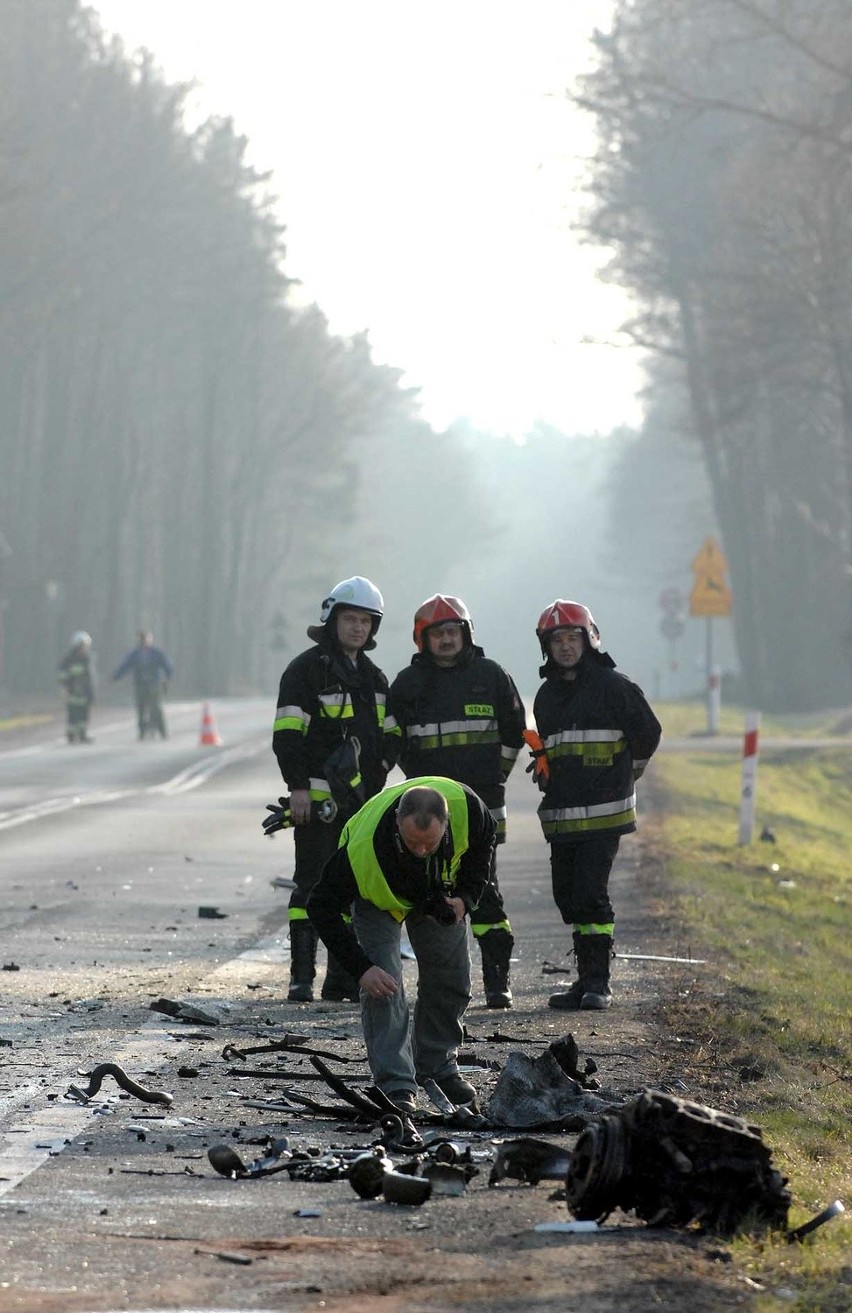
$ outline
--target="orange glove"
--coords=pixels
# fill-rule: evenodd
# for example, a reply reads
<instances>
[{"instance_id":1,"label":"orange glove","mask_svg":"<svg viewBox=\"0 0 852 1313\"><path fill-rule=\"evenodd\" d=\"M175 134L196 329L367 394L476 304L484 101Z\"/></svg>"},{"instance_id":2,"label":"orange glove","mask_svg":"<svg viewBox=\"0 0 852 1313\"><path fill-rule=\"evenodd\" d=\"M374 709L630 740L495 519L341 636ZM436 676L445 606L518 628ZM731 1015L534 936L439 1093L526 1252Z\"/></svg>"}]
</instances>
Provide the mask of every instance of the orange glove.
<instances>
[{"instance_id":1,"label":"orange glove","mask_svg":"<svg viewBox=\"0 0 852 1313\"><path fill-rule=\"evenodd\" d=\"M533 730L525 730L523 737L531 752L532 760L530 764L526 769L526 773L531 773L534 781L543 792L546 787L550 777L549 764L542 740L538 733Z\"/></svg>"}]
</instances>

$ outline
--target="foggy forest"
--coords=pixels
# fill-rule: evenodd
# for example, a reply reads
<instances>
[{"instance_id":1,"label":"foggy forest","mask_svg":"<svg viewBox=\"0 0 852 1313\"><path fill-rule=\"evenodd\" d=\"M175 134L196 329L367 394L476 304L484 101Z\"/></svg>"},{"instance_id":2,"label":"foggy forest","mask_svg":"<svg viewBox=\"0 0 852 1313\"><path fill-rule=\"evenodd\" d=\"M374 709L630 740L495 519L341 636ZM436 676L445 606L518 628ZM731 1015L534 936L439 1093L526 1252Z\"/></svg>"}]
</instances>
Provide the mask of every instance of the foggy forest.
<instances>
[{"instance_id":1,"label":"foggy forest","mask_svg":"<svg viewBox=\"0 0 852 1313\"><path fill-rule=\"evenodd\" d=\"M487 653L507 665L524 693L537 685L536 616L557 595L588 602L619 665L653 691L676 692L701 687L702 623L686 616L680 652L660 636L659 592L675 584L689 593L691 559L707 534L718 536L729 562L735 614L717 625L731 695L763 710L804 711L849 703L852 664L852 34L847 0L621 0L611 33L596 35L597 67L566 92L576 113L593 114L599 138L581 220L581 236L612 253L606 276L630 290L637 312L625 329L645 354L645 421L636 432L563 434L541 423L522 442L474 431L462 415L445 433L430 428L399 369L374 362L368 335L333 336L321 308L296 303L275 182L246 163L247 145L226 117L186 126L187 88L167 82L152 56L127 51L78 0L2 0L0 34L0 337L0 686L8 696L49 695L71 630L88 629L104 665L115 664L142 627L152 629L177 666L176 689L188 696L270 691L335 580L358 572L377 581L388 605L377 660L391 675L410 657L413 609L435 590L464 595Z\"/></svg>"}]
</instances>

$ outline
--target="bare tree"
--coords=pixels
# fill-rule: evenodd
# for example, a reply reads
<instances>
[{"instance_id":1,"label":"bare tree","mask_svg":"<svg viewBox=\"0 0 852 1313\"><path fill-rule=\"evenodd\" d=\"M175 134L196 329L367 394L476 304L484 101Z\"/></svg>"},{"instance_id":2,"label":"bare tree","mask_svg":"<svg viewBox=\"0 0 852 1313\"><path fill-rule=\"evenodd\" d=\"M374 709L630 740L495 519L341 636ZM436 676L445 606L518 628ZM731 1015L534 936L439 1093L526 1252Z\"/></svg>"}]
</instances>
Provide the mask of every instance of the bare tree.
<instances>
[{"instance_id":1,"label":"bare tree","mask_svg":"<svg viewBox=\"0 0 852 1313\"><path fill-rule=\"evenodd\" d=\"M850 606L850 527L849 332L842 306L848 302L852 223L847 219L852 128L852 45L845 6L834 0L686 0L677 6L650 0L640 6L620 5L613 32L599 39L600 67L586 80L579 99L596 113L603 138L594 173L595 197L587 218L588 233L616 249L612 273L632 286L641 309L630 331L645 345L679 363L695 438L699 444L734 575L738 640L749 695L762 706L811 705L820 700L848 698L848 672L839 658ZM792 658L784 637L791 613L803 614L817 604L824 624L820 649Z\"/></svg>"}]
</instances>

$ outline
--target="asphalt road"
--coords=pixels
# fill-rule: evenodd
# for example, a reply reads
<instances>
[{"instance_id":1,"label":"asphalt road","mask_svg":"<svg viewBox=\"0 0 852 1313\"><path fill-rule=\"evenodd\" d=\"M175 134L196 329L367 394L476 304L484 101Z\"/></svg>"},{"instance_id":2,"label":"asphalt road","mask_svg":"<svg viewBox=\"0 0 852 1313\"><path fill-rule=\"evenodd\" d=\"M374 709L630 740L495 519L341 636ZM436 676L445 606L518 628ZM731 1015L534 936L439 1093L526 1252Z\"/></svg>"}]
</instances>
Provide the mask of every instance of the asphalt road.
<instances>
[{"instance_id":1,"label":"asphalt road","mask_svg":"<svg viewBox=\"0 0 852 1313\"><path fill-rule=\"evenodd\" d=\"M81 1313L119 1309L403 1309L563 1310L570 1294L586 1311L658 1309L662 1291L672 1307L733 1309L740 1296L706 1244L649 1231L623 1217L593 1237L541 1234L533 1227L570 1216L550 1184L487 1186L487 1164L463 1197L434 1199L420 1209L358 1199L347 1182L294 1182L285 1172L259 1180L229 1180L212 1170L206 1149L227 1142L249 1162L267 1134L288 1135L296 1149L370 1143L377 1131L326 1118L307 1118L256 1106L290 1086L335 1103L305 1058L270 1059L227 1060L224 1045L257 1046L289 1034L337 1054L346 1079L366 1084L358 1009L348 1004L287 1005L286 893L269 882L292 873L292 838L261 835L262 808L282 791L269 744L269 702L237 700L213 704L221 747L199 745L200 706L169 705L170 740L137 744L130 714L100 711L91 746L68 747L56 724L0 746L0 1313ZM616 1005L609 1014L560 1014L546 1008L547 996L561 980L546 964L565 963L569 938L552 907L546 852L535 815L537 793L519 768L510 788L510 842L501 853L501 881L516 933L515 1010L498 1014L485 1009L474 949L475 998L468 1016L470 1076L486 1102L510 1051L536 1055L571 1028L584 1055L593 1054L604 1086L625 1096L657 1080L665 1056L678 1041L660 1034L653 1013L661 989L686 988L706 967L625 958L615 964ZM680 956L688 951L677 931L654 915L655 875L640 837L625 842L614 879L621 953ZM87 1105L66 1097L103 1062L117 1063L146 1089L173 1095L171 1106L154 1105L120 1092L110 1076ZM181 1021L150 1008L160 998L205 1009L206 1022ZM469 1140L486 1157L494 1132Z\"/></svg>"}]
</instances>

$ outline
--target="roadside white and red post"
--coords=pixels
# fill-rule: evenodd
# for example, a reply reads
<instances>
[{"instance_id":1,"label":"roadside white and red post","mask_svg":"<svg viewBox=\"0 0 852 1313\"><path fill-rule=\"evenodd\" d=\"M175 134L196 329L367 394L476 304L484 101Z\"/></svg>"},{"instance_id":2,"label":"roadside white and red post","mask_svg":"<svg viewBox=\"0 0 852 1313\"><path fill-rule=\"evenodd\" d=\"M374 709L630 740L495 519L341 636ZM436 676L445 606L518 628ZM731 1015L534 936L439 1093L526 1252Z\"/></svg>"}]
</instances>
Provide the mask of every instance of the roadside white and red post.
<instances>
[{"instance_id":1,"label":"roadside white and red post","mask_svg":"<svg viewBox=\"0 0 852 1313\"><path fill-rule=\"evenodd\" d=\"M752 842L755 820L759 728L761 716L757 711L746 712L741 779L738 845L746 845Z\"/></svg>"}]
</instances>

